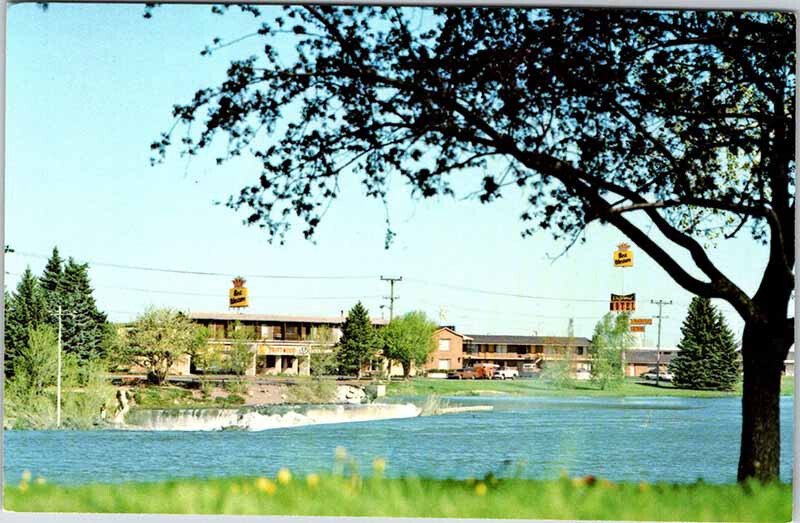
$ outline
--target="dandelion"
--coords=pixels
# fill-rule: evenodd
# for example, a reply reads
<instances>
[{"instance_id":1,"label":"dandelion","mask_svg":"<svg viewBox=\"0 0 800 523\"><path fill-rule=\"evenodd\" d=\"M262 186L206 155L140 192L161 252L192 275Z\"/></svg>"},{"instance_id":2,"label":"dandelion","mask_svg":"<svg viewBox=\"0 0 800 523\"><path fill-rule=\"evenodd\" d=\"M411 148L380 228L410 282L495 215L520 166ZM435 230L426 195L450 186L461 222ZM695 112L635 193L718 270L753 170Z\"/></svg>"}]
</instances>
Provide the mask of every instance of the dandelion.
<instances>
[{"instance_id":1,"label":"dandelion","mask_svg":"<svg viewBox=\"0 0 800 523\"><path fill-rule=\"evenodd\" d=\"M648 483L641 481L638 486L640 492L645 492L649 490L650 490L650 486Z\"/></svg>"},{"instance_id":2,"label":"dandelion","mask_svg":"<svg viewBox=\"0 0 800 523\"><path fill-rule=\"evenodd\" d=\"M374 472L379 475L382 475L385 470L386 466L386 462L385 459L381 458L377 458L375 459L374 459L372 464Z\"/></svg>"},{"instance_id":3,"label":"dandelion","mask_svg":"<svg viewBox=\"0 0 800 523\"><path fill-rule=\"evenodd\" d=\"M319 485L320 479L319 475L314 473L313 473L306 475L306 482L308 486L310 489L314 489Z\"/></svg>"},{"instance_id":4,"label":"dandelion","mask_svg":"<svg viewBox=\"0 0 800 523\"><path fill-rule=\"evenodd\" d=\"M29 486L27 482L26 481L22 481L19 485L19 491L23 493L27 491Z\"/></svg>"},{"instance_id":5,"label":"dandelion","mask_svg":"<svg viewBox=\"0 0 800 523\"><path fill-rule=\"evenodd\" d=\"M238 484L232 484L230 488L231 493L234 494L239 494L240 490L240 488Z\"/></svg>"},{"instance_id":6,"label":"dandelion","mask_svg":"<svg viewBox=\"0 0 800 523\"><path fill-rule=\"evenodd\" d=\"M480 496L484 496L487 492L487 485L482 482L480 482L475 485L475 491L476 495Z\"/></svg>"},{"instance_id":7,"label":"dandelion","mask_svg":"<svg viewBox=\"0 0 800 523\"><path fill-rule=\"evenodd\" d=\"M40 476L39 478L38 476L35 482L37 485L43 485L46 483L46 479L45 478Z\"/></svg>"},{"instance_id":8,"label":"dandelion","mask_svg":"<svg viewBox=\"0 0 800 523\"><path fill-rule=\"evenodd\" d=\"M347 457L347 452L345 448L341 446L337 446L335 450L335 457L337 461L344 461Z\"/></svg>"},{"instance_id":9,"label":"dandelion","mask_svg":"<svg viewBox=\"0 0 800 523\"><path fill-rule=\"evenodd\" d=\"M277 487L275 483L269 479L263 477L259 477L255 483L256 489L261 492L265 493L269 495L273 495L276 491Z\"/></svg>"},{"instance_id":10,"label":"dandelion","mask_svg":"<svg viewBox=\"0 0 800 523\"><path fill-rule=\"evenodd\" d=\"M32 475L30 471L28 470L24 470L22 473L22 481L27 482L29 482L31 479Z\"/></svg>"},{"instance_id":11,"label":"dandelion","mask_svg":"<svg viewBox=\"0 0 800 523\"><path fill-rule=\"evenodd\" d=\"M291 482L292 475L288 468L281 468L278 472L277 476L277 480L280 484L285 485Z\"/></svg>"}]
</instances>

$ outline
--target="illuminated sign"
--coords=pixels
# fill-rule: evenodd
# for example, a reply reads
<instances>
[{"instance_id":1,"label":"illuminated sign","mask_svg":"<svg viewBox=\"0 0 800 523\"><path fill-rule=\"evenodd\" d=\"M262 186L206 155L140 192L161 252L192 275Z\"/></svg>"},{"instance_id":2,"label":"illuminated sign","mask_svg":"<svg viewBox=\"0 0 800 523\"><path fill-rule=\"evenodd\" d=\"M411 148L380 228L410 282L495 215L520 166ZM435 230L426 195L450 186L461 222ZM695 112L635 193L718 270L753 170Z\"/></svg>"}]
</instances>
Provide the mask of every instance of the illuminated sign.
<instances>
[{"instance_id":1,"label":"illuminated sign","mask_svg":"<svg viewBox=\"0 0 800 523\"><path fill-rule=\"evenodd\" d=\"M645 332L645 327L643 326L632 325L631 327L630 325L630 331L633 332Z\"/></svg>"},{"instance_id":2,"label":"illuminated sign","mask_svg":"<svg viewBox=\"0 0 800 523\"><path fill-rule=\"evenodd\" d=\"M233 287L229 291L229 307L234 308L243 308L249 306L248 295L248 289L244 286L246 282L243 278L238 277L233 280Z\"/></svg>"},{"instance_id":3,"label":"illuminated sign","mask_svg":"<svg viewBox=\"0 0 800 523\"><path fill-rule=\"evenodd\" d=\"M652 318L631 318L629 321L630 325L652 325L653 322Z\"/></svg>"},{"instance_id":4,"label":"illuminated sign","mask_svg":"<svg viewBox=\"0 0 800 523\"><path fill-rule=\"evenodd\" d=\"M630 250L630 244L622 243L617 246L618 250L614 251L613 259L614 263L614 267L633 267L633 254Z\"/></svg>"}]
</instances>

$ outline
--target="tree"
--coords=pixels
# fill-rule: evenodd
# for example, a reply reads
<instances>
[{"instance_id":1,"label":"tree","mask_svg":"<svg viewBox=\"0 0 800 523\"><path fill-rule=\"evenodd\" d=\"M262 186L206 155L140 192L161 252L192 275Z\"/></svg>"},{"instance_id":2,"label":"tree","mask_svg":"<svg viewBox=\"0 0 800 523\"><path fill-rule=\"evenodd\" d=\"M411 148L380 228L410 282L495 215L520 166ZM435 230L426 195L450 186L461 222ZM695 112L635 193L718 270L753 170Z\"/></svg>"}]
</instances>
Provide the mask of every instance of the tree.
<instances>
[{"instance_id":1,"label":"tree","mask_svg":"<svg viewBox=\"0 0 800 523\"><path fill-rule=\"evenodd\" d=\"M51 326L42 324L29 329L28 342L15 359L14 364L14 381L21 387L27 390L30 394L37 395L44 393L45 389L56 383L57 369L57 335Z\"/></svg>"},{"instance_id":2,"label":"tree","mask_svg":"<svg viewBox=\"0 0 800 523\"><path fill-rule=\"evenodd\" d=\"M188 103L173 107L174 124L152 146L155 163L164 158L178 128L187 132L176 141L192 156L211 146L218 134L227 137L227 158L253 153L262 167L252 183L228 200L230 208L248 211L244 222L264 229L281 242L294 219L305 223L304 236L312 237L329 203L339 195L342 176L360 176L367 195L386 200L392 173L409 181L415 196L453 195L472 178L481 201L487 203L514 189L525 200L523 236L542 228L573 245L593 220L616 227L667 272L679 286L699 296L726 300L744 320L742 424L738 478L776 479L779 465L779 395L782 364L794 338L793 319L786 316L794 282L794 207L795 19L789 13L769 12L460 8L416 8L306 5L250 12L267 18L254 35L263 39L263 54L233 61L220 85L199 90ZM767 246L769 258L752 296L734 283L708 255L709 245L744 233ZM296 47L287 54L272 44L293 37ZM217 39L203 54L228 44ZM689 253L693 267L682 262L682 254ZM394 235L387 227L387 244Z\"/></svg>"},{"instance_id":3,"label":"tree","mask_svg":"<svg viewBox=\"0 0 800 523\"><path fill-rule=\"evenodd\" d=\"M632 346L634 340L629 328L629 315L625 313L615 315L607 312L600 321L596 324L590 349L592 363L591 374L593 381L599 385L601 390L620 387L624 379L624 372L622 358L623 352Z\"/></svg>"},{"instance_id":4,"label":"tree","mask_svg":"<svg viewBox=\"0 0 800 523\"><path fill-rule=\"evenodd\" d=\"M59 302L62 307L63 343L65 352L76 354L82 360L104 357L104 341L106 337L106 315L98 310L90 283L87 264L78 263L70 257L64 268L60 289L57 293Z\"/></svg>"},{"instance_id":5,"label":"tree","mask_svg":"<svg viewBox=\"0 0 800 523\"><path fill-rule=\"evenodd\" d=\"M348 313L347 317L342 327L342 336L337 347L337 363L340 373L347 375L356 375L360 378L362 365L366 362L370 361L377 351L379 340L366 308L359 301Z\"/></svg>"},{"instance_id":6,"label":"tree","mask_svg":"<svg viewBox=\"0 0 800 523\"><path fill-rule=\"evenodd\" d=\"M60 255L57 247L54 247L51 256L48 260L42 275L40 279L40 283L46 297L48 308L53 311L57 310L62 290L64 272L63 261Z\"/></svg>"},{"instance_id":7,"label":"tree","mask_svg":"<svg viewBox=\"0 0 800 523\"><path fill-rule=\"evenodd\" d=\"M380 332L383 349L383 356L389 360L390 364L393 359L401 362L403 369L404 379L409 377L412 363L418 365L424 365L432 351L436 349L433 335L438 326L433 322L421 311L414 311L394 319Z\"/></svg>"},{"instance_id":8,"label":"tree","mask_svg":"<svg viewBox=\"0 0 800 523\"><path fill-rule=\"evenodd\" d=\"M693 389L732 390L739 377L739 361L734 337L723 316L711 303L707 298L695 297L692 301L681 329L682 338L678 346L680 351L670 364L670 369L673 375L673 382L676 386Z\"/></svg>"},{"instance_id":9,"label":"tree","mask_svg":"<svg viewBox=\"0 0 800 523\"><path fill-rule=\"evenodd\" d=\"M254 352L251 349L251 341L253 337L252 330L249 331L242 327L241 322L235 322L233 331L231 335L232 344L230 350L227 352L225 362L226 368L233 374L243 376L251 365L255 356Z\"/></svg>"},{"instance_id":10,"label":"tree","mask_svg":"<svg viewBox=\"0 0 800 523\"><path fill-rule=\"evenodd\" d=\"M148 373L148 380L155 384L162 384L167 377L170 369L179 358L185 355L191 355L204 344L203 338L198 335L198 327L182 313L168 309L150 309L137 318L127 334L128 353L131 361L147 369Z\"/></svg>"},{"instance_id":11,"label":"tree","mask_svg":"<svg viewBox=\"0 0 800 523\"><path fill-rule=\"evenodd\" d=\"M5 329L5 374L10 377L14 372L14 361L17 355L27 347L31 330L36 328L48 321L48 312L44 294L37 279L27 266L17 286L16 292L7 297L5 303L6 318Z\"/></svg>"},{"instance_id":12,"label":"tree","mask_svg":"<svg viewBox=\"0 0 800 523\"><path fill-rule=\"evenodd\" d=\"M327 326L321 326L312 330L312 344L310 348L310 372L312 376L318 378L324 375L332 374L336 372L337 362L337 354L334 348L336 344L336 338L335 334L331 328Z\"/></svg>"}]
</instances>

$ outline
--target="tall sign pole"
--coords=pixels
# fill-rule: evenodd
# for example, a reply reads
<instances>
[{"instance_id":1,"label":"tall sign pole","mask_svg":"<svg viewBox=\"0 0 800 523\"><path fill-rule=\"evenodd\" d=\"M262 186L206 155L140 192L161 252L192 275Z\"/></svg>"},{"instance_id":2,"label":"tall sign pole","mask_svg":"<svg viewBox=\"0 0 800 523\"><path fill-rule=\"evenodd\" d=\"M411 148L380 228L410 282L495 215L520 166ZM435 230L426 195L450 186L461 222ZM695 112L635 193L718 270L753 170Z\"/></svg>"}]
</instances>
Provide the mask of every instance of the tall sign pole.
<instances>
[{"instance_id":1,"label":"tall sign pole","mask_svg":"<svg viewBox=\"0 0 800 523\"><path fill-rule=\"evenodd\" d=\"M61 424L61 411L62 379L62 308L59 304L58 313L58 344L57 367L57 403L56 408L57 428L60 428Z\"/></svg>"},{"instance_id":2,"label":"tall sign pole","mask_svg":"<svg viewBox=\"0 0 800 523\"><path fill-rule=\"evenodd\" d=\"M394 286L395 282L401 282L403 277L385 277L381 276L380 279L383 281L388 281L390 284L390 296L384 298L389 300L389 321L391 322L393 318L393 314L394 302L397 298L394 294Z\"/></svg>"},{"instance_id":3,"label":"tall sign pole","mask_svg":"<svg viewBox=\"0 0 800 523\"><path fill-rule=\"evenodd\" d=\"M662 309L663 305L671 305L673 301L669 300L669 301L658 299L660 300L651 300L651 304L657 304L659 308L658 316L657 343L657 351L656 358L657 362L656 369L656 387L661 386L659 385L660 379L660 360L661 352L660 347L661 335L662 313Z\"/></svg>"}]
</instances>

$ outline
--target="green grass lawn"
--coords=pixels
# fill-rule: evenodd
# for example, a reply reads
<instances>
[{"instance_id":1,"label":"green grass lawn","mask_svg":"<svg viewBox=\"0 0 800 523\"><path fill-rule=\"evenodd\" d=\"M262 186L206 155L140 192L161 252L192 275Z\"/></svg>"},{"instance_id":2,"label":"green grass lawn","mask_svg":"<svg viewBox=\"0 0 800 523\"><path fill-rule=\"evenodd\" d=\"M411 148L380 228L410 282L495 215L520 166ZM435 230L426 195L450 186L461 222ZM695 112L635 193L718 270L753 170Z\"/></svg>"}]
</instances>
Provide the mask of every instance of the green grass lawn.
<instances>
[{"instance_id":1,"label":"green grass lawn","mask_svg":"<svg viewBox=\"0 0 800 523\"><path fill-rule=\"evenodd\" d=\"M407 381L392 381L387 388L387 396L425 396L433 394L444 395L489 395L498 393L533 396L537 395L548 396L607 396L611 397L628 396L672 396L695 397L716 397L737 396L741 395L741 384L737 385L736 389L730 392L689 390L676 388L669 384L663 383L657 388L653 382L642 381L637 378L627 378L621 388L603 391L589 382L577 382L572 388L560 389L539 379L493 380L455 380L424 378L414 378ZM794 390L792 377L783 377L781 393L790 396Z\"/></svg>"},{"instance_id":2,"label":"green grass lawn","mask_svg":"<svg viewBox=\"0 0 800 523\"><path fill-rule=\"evenodd\" d=\"M386 517L391 516L425 517L648 520L695 521L786 521L791 520L791 486L786 484L752 485L748 488L735 485L614 484L603 480L569 479L542 481L516 479L451 481L409 478L401 479L362 478L327 475L287 479L285 471L283 478L251 478L196 480L179 480L161 483L135 483L65 487L27 482L5 487L5 509L19 512L187 513L216 514L354 516Z\"/></svg>"}]
</instances>

